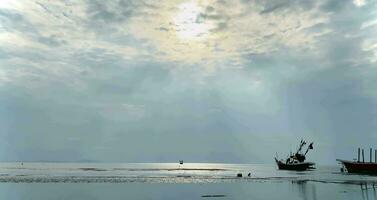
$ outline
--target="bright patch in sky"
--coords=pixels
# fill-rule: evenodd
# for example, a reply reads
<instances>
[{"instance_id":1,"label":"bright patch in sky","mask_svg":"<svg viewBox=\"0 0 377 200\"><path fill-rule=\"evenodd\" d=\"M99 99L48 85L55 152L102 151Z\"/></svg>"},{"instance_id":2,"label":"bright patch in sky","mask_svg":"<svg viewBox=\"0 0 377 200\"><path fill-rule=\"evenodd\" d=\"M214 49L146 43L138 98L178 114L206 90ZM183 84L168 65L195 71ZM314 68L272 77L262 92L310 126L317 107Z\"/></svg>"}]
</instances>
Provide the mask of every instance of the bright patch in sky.
<instances>
[{"instance_id":1,"label":"bright patch in sky","mask_svg":"<svg viewBox=\"0 0 377 200\"><path fill-rule=\"evenodd\" d=\"M365 5L366 4L365 0L354 0L353 2L356 6L360 7Z\"/></svg>"},{"instance_id":2,"label":"bright patch in sky","mask_svg":"<svg viewBox=\"0 0 377 200\"><path fill-rule=\"evenodd\" d=\"M11 8L12 5L17 3L19 3L11 0L0 0L0 8Z\"/></svg>"},{"instance_id":3,"label":"bright patch in sky","mask_svg":"<svg viewBox=\"0 0 377 200\"><path fill-rule=\"evenodd\" d=\"M176 27L177 36L183 39L193 39L198 40L205 39L209 34L211 28L211 24L203 22L200 21L199 17L202 11L202 8L197 5L197 4L193 2L188 2L190 3L184 3L178 6L179 10L179 11L177 15L175 16L174 23Z\"/></svg>"}]
</instances>

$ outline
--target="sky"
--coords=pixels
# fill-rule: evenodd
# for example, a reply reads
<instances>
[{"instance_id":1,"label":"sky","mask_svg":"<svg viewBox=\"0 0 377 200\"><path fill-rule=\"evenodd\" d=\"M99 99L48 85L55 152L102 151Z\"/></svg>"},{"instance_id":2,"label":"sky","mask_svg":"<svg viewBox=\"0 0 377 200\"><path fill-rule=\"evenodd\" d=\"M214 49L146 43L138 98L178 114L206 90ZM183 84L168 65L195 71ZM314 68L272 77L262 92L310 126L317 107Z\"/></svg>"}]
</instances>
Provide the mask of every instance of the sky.
<instances>
[{"instance_id":1,"label":"sky","mask_svg":"<svg viewBox=\"0 0 377 200\"><path fill-rule=\"evenodd\" d=\"M282 157L295 150L301 138L314 142L314 150L308 153L310 160L322 164L336 164L335 158L355 159L358 147L377 149L377 0L323 0L313 1L291 0L177 0L165 1L143 0L116 0L112 1L90 0L77 1L65 0L0 0L0 161L118 162L176 162L181 159L187 162L254 163L272 164L276 152Z\"/></svg>"}]
</instances>

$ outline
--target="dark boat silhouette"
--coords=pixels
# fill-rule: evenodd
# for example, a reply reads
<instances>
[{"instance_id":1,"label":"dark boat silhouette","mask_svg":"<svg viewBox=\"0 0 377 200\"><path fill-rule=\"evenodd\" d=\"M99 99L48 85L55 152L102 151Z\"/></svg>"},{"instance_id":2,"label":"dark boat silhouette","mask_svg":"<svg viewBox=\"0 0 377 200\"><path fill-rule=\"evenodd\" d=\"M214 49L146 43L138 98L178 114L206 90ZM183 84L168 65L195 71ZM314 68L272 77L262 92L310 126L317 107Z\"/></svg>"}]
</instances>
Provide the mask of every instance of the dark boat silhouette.
<instances>
[{"instance_id":1,"label":"dark boat silhouette","mask_svg":"<svg viewBox=\"0 0 377 200\"><path fill-rule=\"evenodd\" d=\"M369 162L365 162L364 159L364 150L362 150L362 160L361 162L360 155L360 147L358 150L358 159L353 161L347 160L337 159L337 161L341 163L344 167L348 173L368 174L372 174L376 175L377 173L377 152L375 149L375 162L372 162L372 149L370 149L370 160ZM344 171L343 167L342 170L343 171Z\"/></svg>"},{"instance_id":2,"label":"dark boat silhouette","mask_svg":"<svg viewBox=\"0 0 377 200\"><path fill-rule=\"evenodd\" d=\"M346 160L337 159L337 161L341 163L346 169L348 173L352 173L367 174L377 174L377 163L367 162L350 161Z\"/></svg>"},{"instance_id":3,"label":"dark boat silhouette","mask_svg":"<svg viewBox=\"0 0 377 200\"><path fill-rule=\"evenodd\" d=\"M288 170L303 171L311 169L315 169L314 165L316 164L312 162L305 162L306 158L306 155L310 149L313 149L313 143L310 143L305 153L302 153L302 150L306 143L303 139L302 141L301 139L299 147L295 154L290 154L287 159L283 160L284 159L280 160L277 159L279 158L275 157L275 161L277 165L279 170Z\"/></svg>"}]
</instances>

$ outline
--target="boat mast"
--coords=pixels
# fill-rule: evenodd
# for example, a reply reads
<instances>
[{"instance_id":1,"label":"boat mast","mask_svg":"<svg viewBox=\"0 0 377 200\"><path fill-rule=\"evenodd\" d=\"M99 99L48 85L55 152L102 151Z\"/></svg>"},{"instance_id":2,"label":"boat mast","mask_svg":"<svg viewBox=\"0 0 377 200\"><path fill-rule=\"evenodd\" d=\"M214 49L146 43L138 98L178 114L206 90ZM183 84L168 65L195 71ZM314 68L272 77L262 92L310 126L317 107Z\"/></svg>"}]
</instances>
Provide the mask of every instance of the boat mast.
<instances>
[{"instance_id":1,"label":"boat mast","mask_svg":"<svg viewBox=\"0 0 377 200\"><path fill-rule=\"evenodd\" d=\"M303 146L307 143L305 141L301 139L299 147L296 153L296 154L300 154L298 153L302 150Z\"/></svg>"},{"instance_id":2,"label":"boat mast","mask_svg":"<svg viewBox=\"0 0 377 200\"><path fill-rule=\"evenodd\" d=\"M313 143L314 142L310 143L304 155L306 156L307 152L308 154L309 149L313 149Z\"/></svg>"}]
</instances>

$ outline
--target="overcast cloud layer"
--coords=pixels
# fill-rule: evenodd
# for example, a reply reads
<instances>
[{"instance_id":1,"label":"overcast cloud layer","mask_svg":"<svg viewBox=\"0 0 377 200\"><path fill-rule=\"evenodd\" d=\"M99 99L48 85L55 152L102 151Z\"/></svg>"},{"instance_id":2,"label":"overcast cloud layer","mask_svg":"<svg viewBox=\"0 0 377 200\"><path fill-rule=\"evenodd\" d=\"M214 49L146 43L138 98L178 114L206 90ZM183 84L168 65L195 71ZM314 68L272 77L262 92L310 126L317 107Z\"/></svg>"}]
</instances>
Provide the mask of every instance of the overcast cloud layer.
<instances>
[{"instance_id":1,"label":"overcast cloud layer","mask_svg":"<svg viewBox=\"0 0 377 200\"><path fill-rule=\"evenodd\" d=\"M113 162L173 162L182 159L192 162L218 162L271 163L276 151L285 156L303 137L315 143L311 158L323 164L335 164L335 158L353 158L357 147L377 147L377 0L329 0L311 1L289 0L241 0L231 1L219 0L185 1L123 0L111 1L89 0L85 1L1 0L0 5L0 138L0 161L90 161Z\"/></svg>"}]
</instances>

